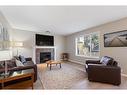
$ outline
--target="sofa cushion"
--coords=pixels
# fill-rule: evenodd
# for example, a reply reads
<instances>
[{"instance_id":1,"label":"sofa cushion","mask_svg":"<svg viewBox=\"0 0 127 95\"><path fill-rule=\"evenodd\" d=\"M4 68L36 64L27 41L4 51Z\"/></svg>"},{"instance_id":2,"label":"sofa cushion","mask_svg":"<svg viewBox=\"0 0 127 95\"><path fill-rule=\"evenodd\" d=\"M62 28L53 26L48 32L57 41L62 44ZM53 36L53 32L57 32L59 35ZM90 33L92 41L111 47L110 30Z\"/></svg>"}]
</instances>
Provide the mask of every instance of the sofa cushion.
<instances>
[{"instance_id":1,"label":"sofa cushion","mask_svg":"<svg viewBox=\"0 0 127 95\"><path fill-rule=\"evenodd\" d=\"M16 60L16 66L24 66L22 62L18 60Z\"/></svg>"},{"instance_id":2,"label":"sofa cushion","mask_svg":"<svg viewBox=\"0 0 127 95\"><path fill-rule=\"evenodd\" d=\"M33 61L27 61L27 64L24 64L24 66L29 66L34 65Z\"/></svg>"},{"instance_id":3,"label":"sofa cushion","mask_svg":"<svg viewBox=\"0 0 127 95\"><path fill-rule=\"evenodd\" d=\"M112 65L113 63L113 58L106 56L105 56L101 58L100 63L107 65Z\"/></svg>"},{"instance_id":4,"label":"sofa cushion","mask_svg":"<svg viewBox=\"0 0 127 95\"><path fill-rule=\"evenodd\" d=\"M14 59L20 60L19 56L14 56Z\"/></svg>"},{"instance_id":5,"label":"sofa cushion","mask_svg":"<svg viewBox=\"0 0 127 95\"><path fill-rule=\"evenodd\" d=\"M2 61L0 61L0 69L3 69L4 67L4 62Z\"/></svg>"},{"instance_id":6,"label":"sofa cushion","mask_svg":"<svg viewBox=\"0 0 127 95\"><path fill-rule=\"evenodd\" d=\"M26 61L25 57L20 55L19 58L20 60L23 64L27 62Z\"/></svg>"},{"instance_id":7,"label":"sofa cushion","mask_svg":"<svg viewBox=\"0 0 127 95\"><path fill-rule=\"evenodd\" d=\"M7 62L8 69L9 68L11 68L16 67L15 60L13 59L5 62Z\"/></svg>"},{"instance_id":8,"label":"sofa cushion","mask_svg":"<svg viewBox=\"0 0 127 95\"><path fill-rule=\"evenodd\" d=\"M110 65L113 66L118 66L118 62L116 61L112 61L114 62Z\"/></svg>"},{"instance_id":9,"label":"sofa cushion","mask_svg":"<svg viewBox=\"0 0 127 95\"><path fill-rule=\"evenodd\" d=\"M11 68L16 67L15 61L12 59L13 60L1 61L0 62L0 69L5 68L5 63L6 63L8 68Z\"/></svg>"}]
</instances>

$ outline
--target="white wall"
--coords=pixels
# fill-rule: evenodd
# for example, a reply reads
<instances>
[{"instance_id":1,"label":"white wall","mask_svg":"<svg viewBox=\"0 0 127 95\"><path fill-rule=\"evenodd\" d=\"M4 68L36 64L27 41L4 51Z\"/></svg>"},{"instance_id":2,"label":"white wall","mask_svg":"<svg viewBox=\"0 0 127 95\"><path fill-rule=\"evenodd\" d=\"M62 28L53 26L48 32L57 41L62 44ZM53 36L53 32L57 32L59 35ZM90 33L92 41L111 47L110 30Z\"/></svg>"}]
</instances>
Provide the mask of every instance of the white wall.
<instances>
[{"instance_id":1,"label":"white wall","mask_svg":"<svg viewBox=\"0 0 127 95\"><path fill-rule=\"evenodd\" d=\"M23 48L19 48L18 51L20 55L24 55L26 57L32 57L35 63L35 32L22 30L15 29L14 28L12 32L11 30L10 36L12 41L22 41L24 45ZM60 58L61 52L62 54L65 50L65 46L64 48L65 44L65 38L64 36L54 35L54 42L56 50L56 59L59 60ZM13 49L13 55L16 55L17 51L16 53L17 49L15 49L17 48Z\"/></svg>"},{"instance_id":2,"label":"white wall","mask_svg":"<svg viewBox=\"0 0 127 95\"><path fill-rule=\"evenodd\" d=\"M54 42L55 40L56 53L56 60L59 60L61 57L61 53L64 53L65 51L66 46L65 45L65 37L64 36L60 36L56 35L58 36L53 36L55 37Z\"/></svg>"},{"instance_id":3,"label":"white wall","mask_svg":"<svg viewBox=\"0 0 127 95\"><path fill-rule=\"evenodd\" d=\"M0 23L2 23L2 25L6 28L10 30L11 28L10 24L8 22L4 16L1 12L0 10Z\"/></svg>"},{"instance_id":4,"label":"white wall","mask_svg":"<svg viewBox=\"0 0 127 95\"><path fill-rule=\"evenodd\" d=\"M88 59L88 58L76 56L75 53L75 37L79 36L80 35L84 35L92 32L96 32L99 31L100 33L100 57L105 56L105 55L113 57L117 62L118 60L118 62L121 67L123 72L121 73L127 74L127 55L126 57L127 53L127 47L104 47L104 41L103 36L106 32L107 33L123 30L127 30L127 18L125 18L123 19L109 23L105 24L95 27L85 30L75 33L66 37L67 47L67 52L68 52L70 56L70 60L77 61L83 64L85 64L85 60Z\"/></svg>"},{"instance_id":5,"label":"white wall","mask_svg":"<svg viewBox=\"0 0 127 95\"><path fill-rule=\"evenodd\" d=\"M17 49L18 49L18 54L20 55L24 55L26 57L33 57L33 48L34 44L33 46L34 42L33 41L34 37L34 33L30 31L20 30L16 29L12 29L14 30L10 32L11 41L19 41L23 42L23 47L19 48L13 48L12 51L13 49L13 55L16 55L17 53Z\"/></svg>"},{"instance_id":6,"label":"white wall","mask_svg":"<svg viewBox=\"0 0 127 95\"><path fill-rule=\"evenodd\" d=\"M4 26L2 27L6 28L9 33L10 33L11 30L12 32L12 29L10 25L2 13L0 11L0 23ZM0 59L1 58L3 57L1 55L6 54L2 52L8 52L10 56L11 59L12 55L12 52L9 50L4 51L6 50L2 51L0 51Z\"/></svg>"},{"instance_id":7,"label":"white wall","mask_svg":"<svg viewBox=\"0 0 127 95\"><path fill-rule=\"evenodd\" d=\"M35 53L34 55L35 51L35 32L31 31L20 30L16 29L12 29L12 28L2 13L0 11L0 23L2 23L5 28L7 28L8 31L10 35L10 40L13 41L22 41L24 45L22 48L18 48L18 51L20 55L24 55L26 57L32 57L34 60L35 62ZM56 51L56 59L59 60L60 58L61 53L65 52L65 38L64 36L54 35L54 40ZM17 54L17 48L12 49L9 51L12 51L12 54L15 55ZM42 33L40 34L44 34L46 33Z\"/></svg>"}]
</instances>

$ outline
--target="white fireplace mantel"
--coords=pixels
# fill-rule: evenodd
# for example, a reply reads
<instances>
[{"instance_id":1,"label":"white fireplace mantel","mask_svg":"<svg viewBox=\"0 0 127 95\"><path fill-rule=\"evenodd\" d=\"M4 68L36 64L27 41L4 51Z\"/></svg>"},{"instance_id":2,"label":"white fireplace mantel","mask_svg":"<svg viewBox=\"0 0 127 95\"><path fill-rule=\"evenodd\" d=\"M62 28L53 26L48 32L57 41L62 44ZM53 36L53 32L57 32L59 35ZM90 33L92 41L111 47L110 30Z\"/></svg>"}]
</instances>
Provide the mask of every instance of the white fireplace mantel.
<instances>
[{"instance_id":1,"label":"white fireplace mantel","mask_svg":"<svg viewBox=\"0 0 127 95\"><path fill-rule=\"evenodd\" d=\"M34 48L54 48L55 49L57 47L53 46L37 46Z\"/></svg>"},{"instance_id":2,"label":"white fireplace mantel","mask_svg":"<svg viewBox=\"0 0 127 95\"><path fill-rule=\"evenodd\" d=\"M35 52L37 48L38 49L46 49L44 48L49 49L54 49L54 58L56 61L56 46L35 46L34 49ZM34 51L34 61L36 64L36 55Z\"/></svg>"}]
</instances>

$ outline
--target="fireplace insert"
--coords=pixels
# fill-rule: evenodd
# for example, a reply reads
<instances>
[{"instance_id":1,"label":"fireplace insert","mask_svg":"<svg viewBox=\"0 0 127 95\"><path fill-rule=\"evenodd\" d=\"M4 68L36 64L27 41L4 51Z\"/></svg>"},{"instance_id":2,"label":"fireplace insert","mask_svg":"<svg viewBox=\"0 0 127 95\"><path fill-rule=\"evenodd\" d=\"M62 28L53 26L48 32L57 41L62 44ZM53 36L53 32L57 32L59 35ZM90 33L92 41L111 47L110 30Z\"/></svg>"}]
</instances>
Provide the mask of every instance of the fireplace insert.
<instances>
[{"instance_id":1,"label":"fireplace insert","mask_svg":"<svg viewBox=\"0 0 127 95\"><path fill-rule=\"evenodd\" d=\"M40 52L40 63L44 63L49 60L51 60L51 52Z\"/></svg>"}]
</instances>

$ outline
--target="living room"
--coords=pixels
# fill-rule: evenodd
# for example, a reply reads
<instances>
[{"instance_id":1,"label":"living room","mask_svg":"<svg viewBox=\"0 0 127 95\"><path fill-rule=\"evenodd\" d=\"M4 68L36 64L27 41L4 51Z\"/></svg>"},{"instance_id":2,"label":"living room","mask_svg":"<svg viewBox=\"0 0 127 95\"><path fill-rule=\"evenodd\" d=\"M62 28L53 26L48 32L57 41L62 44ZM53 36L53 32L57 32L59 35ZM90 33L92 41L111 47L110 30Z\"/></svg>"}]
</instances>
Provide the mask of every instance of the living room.
<instances>
[{"instance_id":1,"label":"living room","mask_svg":"<svg viewBox=\"0 0 127 95\"><path fill-rule=\"evenodd\" d=\"M15 71L14 73L18 75L18 78L15 74L14 78L17 82L13 84L10 82L9 77L0 79L1 84L1 88L6 89L11 89L14 87L22 89L38 89L127 89L127 80L126 51L126 40L125 41L122 39L121 35L126 39L127 28L127 6L0 6L0 25L1 31L0 35L1 39L0 54L0 61L2 61L1 69L0 71L3 72L2 65L6 74L9 71ZM6 60L12 60L14 57L16 61L16 65L20 68L7 68L8 71L6 71L6 67L10 63L6 64ZM22 74L22 81L26 81L21 84L19 80L19 71L25 72L29 69L33 72L26 75L30 77L28 81L26 77ZM41 59L40 56L42 52L49 56L49 59L41 63ZM97 66L93 68L94 61L101 60ZM96 73L99 69L94 69L100 67L104 68L104 72L100 72ZM42 37L52 43L45 43L41 42ZM85 69L86 63L90 60L91 64L88 63L88 73ZM63 60L62 54L67 54L67 60ZM114 43L111 38L114 38L117 37L121 40L120 41L116 40ZM107 66L108 63L105 64L106 60L111 61L111 66ZM103 63L103 57L104 57L104 66L100 66L100 63ZM32 66L28 66L27 63L32 62ZM18 60L17 56L19 56L21 62L17 61ZM6 58L3 58L9 55L10 59ZM103 74L107 78L103 80ZM40 42L37 41L40 36ZM96 79L98 75L100 79ZM28 86L24 84L28 82ZM2 77L3 76L3 73L0 73ZM50 52L50 55L46 54ZM24 88L20 88L22 85ZM21 66L22 62L24 64ZM94 75L92 75L94 70ZM92 81L90 80L92 76ZM116 81L113 80L114 77ZM110 44L107 42L110 41ZM26 86L30 87L25 88ZM24 76L26 79L24 80Z\"/></svg>"}]
</instances>

